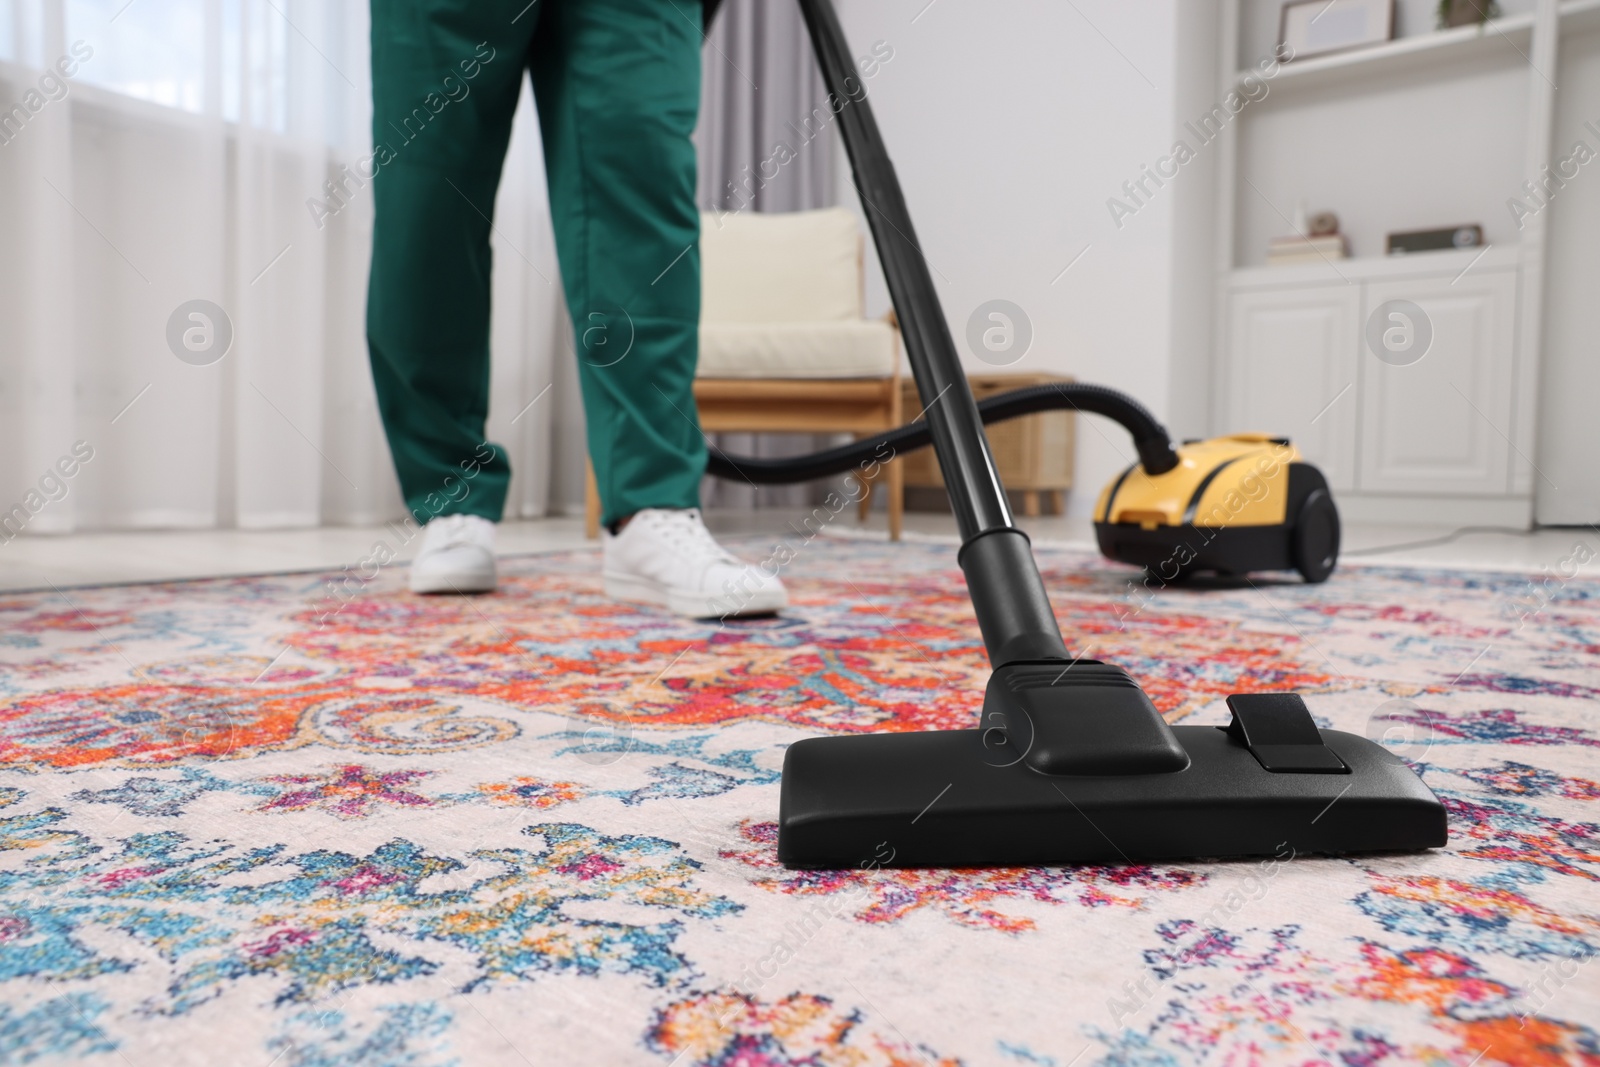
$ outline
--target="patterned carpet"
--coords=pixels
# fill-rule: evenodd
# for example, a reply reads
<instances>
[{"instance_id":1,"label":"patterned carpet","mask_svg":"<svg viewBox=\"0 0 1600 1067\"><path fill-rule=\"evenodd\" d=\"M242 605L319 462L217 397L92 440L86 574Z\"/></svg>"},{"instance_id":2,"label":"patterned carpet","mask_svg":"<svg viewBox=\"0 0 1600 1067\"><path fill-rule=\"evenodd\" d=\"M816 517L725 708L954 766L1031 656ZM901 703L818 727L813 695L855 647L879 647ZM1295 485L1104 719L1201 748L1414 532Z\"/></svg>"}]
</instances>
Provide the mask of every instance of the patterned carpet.
<instances>
[{"instance_id":1,"label":"patterned carpet","mask_svg":"<svg viewBox=\"0 0 1600 1067\"><path fill-rule=\"evenodd\" d=\"M1090 654L1128 667L1172 720L1222 724L1226 693L1299 687L1321 723L1387 740L1449 805L1452 843L1434 854L998 871L787 872L774 859L778 771L786 743L818 733L971 726L987 673L951 548L822 539L792 546L792 608L781 618L714 626L619 606L601 598L592 553L512 559L501 595L468 599L415 599L391 572L331 595L319 576L268 577L0 597L0 1063L81 1061L137 1067L506 1064L904 1065L909 1064L1600 1064L1600 716L1600 586L1523 575L1345 567L1329 582L1141 592L1129 571L1082 553L1039 552L1064 629Z\"/></svg>"}]
</instances>

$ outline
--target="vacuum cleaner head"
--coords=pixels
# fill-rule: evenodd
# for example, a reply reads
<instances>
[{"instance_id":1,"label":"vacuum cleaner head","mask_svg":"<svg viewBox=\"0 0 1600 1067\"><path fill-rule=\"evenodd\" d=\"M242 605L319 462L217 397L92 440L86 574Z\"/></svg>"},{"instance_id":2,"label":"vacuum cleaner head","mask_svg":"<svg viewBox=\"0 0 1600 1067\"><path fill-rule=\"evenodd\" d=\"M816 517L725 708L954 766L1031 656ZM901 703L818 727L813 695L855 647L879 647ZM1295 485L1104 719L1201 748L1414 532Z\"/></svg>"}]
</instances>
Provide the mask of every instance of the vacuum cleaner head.
<instances>
[{"instance_id":1,"label":"vacuum cleaner head","mask_svg":"<svg viewBox=\"0 0 1600 1067\"><path fill-rule=\"evenodd\" d=\"M1446 843L1446 815L1441 803L1401 760L1362 736L1318 729L1298 694L1231 696L1232 723L1228 727L1168 726L1129 675L1112 665L1081 661L1005 665L994 672L986 693L980 729L817 738L793 743L785 756L780 806L779 859L790 867L963 866L1110 863L1190 858L1427 849Z\"/></svg>"},{"instance_id":2,"label":"vacuum cleaner head","mask_svg":"<svg viewBox=\"0 0 1600 1067\"><path fill-rule=\"evenodd\" d=\"M1238 434L1178 446L1178 466L1158 475L1149 474L1142 463L1131 466L1104 489L1095 508L1095 526L1100 549L1108 558L1145 567L1164 582L1180 581L1199 570L1231 575L1266 570L1296 569L1310 584L1325 581L1336 566L1340 536L1339 516L1322 472L1304 461L1289 440L1260 434Z\"/></svg>"},{"instance_id":3,"label":"vacuum cleaner head","mask_svg":"<svg viewBox=\"0 0 1600 1067\"><path fill-rule=\"evenodd\" d=\"M907 448L923 432L935 450L963 543L958 556L993 671L978 729L815 738L796 742L786 751L780 796L778 858L795 867L971 866L1138 861L1210 856L1425 849L1446 843L1444 807L1403 763L1365 738L1318 728L1295 693L1230 697L1233 721L1227 729L1168 726L1135 681L1118 667L1070 657L1025 534L1016 526L926 260L831 0L799 0L868 218L926 417L926 426L893 431ZM1130 432L1142 458L1103 495L1097 518L1102 548L1113 557L1161 567L1234 571L1295 566L1312 582L1327 578L1337 556L1338 522L1324 479L1284 441L1251 435L1173 448L1164 429L1143 406L1110 390L1069 384L1058 389L1064 406L1117 419ZM1058 406L1053 388L1016 397L1011 415ZM837 456L804 458L813 477ZM748 478L738 464L723 457L727 471Z\"/></svg>"}]
</instances>

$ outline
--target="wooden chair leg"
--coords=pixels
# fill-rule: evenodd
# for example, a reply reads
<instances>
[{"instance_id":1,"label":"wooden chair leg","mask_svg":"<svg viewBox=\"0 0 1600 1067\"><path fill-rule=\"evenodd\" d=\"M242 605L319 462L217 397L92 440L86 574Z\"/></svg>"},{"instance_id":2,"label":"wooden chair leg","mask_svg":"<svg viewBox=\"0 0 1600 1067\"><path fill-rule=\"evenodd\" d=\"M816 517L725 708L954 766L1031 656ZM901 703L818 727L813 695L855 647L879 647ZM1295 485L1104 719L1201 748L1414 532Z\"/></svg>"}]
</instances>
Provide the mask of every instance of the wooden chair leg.
<instances>
[{"instance_id":1,"label":"wooden chair leg","mask_svg":"<svg viewBox=\"0 0 1600 1067\"><path fill-rule=\"evenodd\" d=\"M1038 490L1024 490L1023 495L1023 512L1026 517L1038 517L1040 513L1040 499Z\"/></svg>"},{"instance_id":2,"label":"wooden chair leg","mask_svg":"<svg viewBox=\"0 0 1600 1067\"><path fill-rule=\"evenodd\" d=\"M1059 516L1065 514L1065 507L1066 503L1065 490L1059 489L1049 491L1048 496L1052 514Z\"/></svg>"},{"instance_id":3,"label":"wooden chair leg","mask_svg":"<svg viewBox=\"0 0 1600 1067\"><path fill-rule=\"evenodd\" d=\"M601 505L592 461L586 459L585 512L585 538L593 540L598 539L599 535L601 512Z\"/></svg>"},{"instance_id":4,"label":"wooden chair leg","mask_svg":"<svg viewBox=\"0 0 1600 1067\"><path fill-rule=\"evenodd\" d=\"M894 459L888 465L887 503L889 538L892 542L901 540L903 515L904 474L903 459Z\"/></svg>"},{"instance_id":5,"label":"wooden chair leg","mask_svg":"<svg viewBox=\"0 0 1600 1067\"><path fill-rule=\"evenodd\" d=\"M869 520L872 502L873 481L858 470L853 474L861 482L861 494L858 501L858 520L863 523ZM857 432L853 438L858 441L865 435Z\"/></svg>"}]
</instances>

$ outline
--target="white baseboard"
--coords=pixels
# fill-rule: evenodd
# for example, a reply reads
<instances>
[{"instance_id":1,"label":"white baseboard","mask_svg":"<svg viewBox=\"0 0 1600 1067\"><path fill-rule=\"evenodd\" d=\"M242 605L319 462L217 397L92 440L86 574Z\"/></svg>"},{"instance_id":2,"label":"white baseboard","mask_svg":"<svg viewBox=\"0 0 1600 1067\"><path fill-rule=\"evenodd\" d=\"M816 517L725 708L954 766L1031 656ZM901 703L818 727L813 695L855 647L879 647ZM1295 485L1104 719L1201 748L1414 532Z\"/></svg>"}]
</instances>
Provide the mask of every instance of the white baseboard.
<instances>
[{"instance_id":1,"label":"white baseboard","mask_svg":"<svg viewBox=\"0 0 1600 1067\"><path fill-rule=\"evenodd\" d=\"M1337 493L1335 498L1342 520L1348 522L1409 524L1451 526L1500 526L1531 530L1533 523L1532 497L1427 496L1423 495L1389 496L1352 493Z\"/></svg>"},{"instance_id":2,"label":"white baseboard","mask_svg":"<svg viewBox=\"0 0 1600 1067\"><path fill-rule=\"evenodd\" d=\"M299 529L313 528L321 525L320 516L314 511L313 510L252 511L240 513L237 517L237 528L241 530L260 531Z\"/></svg>"}]
</instances>

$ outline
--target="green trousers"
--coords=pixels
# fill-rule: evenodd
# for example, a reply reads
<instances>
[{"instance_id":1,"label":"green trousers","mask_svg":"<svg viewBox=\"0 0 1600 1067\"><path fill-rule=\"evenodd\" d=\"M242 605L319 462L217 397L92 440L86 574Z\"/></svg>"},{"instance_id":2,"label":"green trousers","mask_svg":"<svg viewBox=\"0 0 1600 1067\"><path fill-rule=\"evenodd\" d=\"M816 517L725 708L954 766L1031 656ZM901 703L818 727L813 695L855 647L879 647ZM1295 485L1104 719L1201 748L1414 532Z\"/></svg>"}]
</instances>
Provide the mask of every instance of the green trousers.
<instances>
[{"instance_id":1,"label":"green trousers","mask_svg":"<svg viewBox=\"0 0 1600 1067\"><path fill-rule=\"evenodd\" d=\"M698 116L702 8L695 0L371 0L375 225L367 314L367 337L378 402L405 500L417 519L462 512L500 519L511 469L504 449L484 441L489 394L490 236L496 194L524 72L530 74L540 119L556 245L580 368L589 448L607 523L647 507L695 507L706 455L691 390L697 360L700 295L695 153L690 138Z\"/></svg>"}]
</instances>

